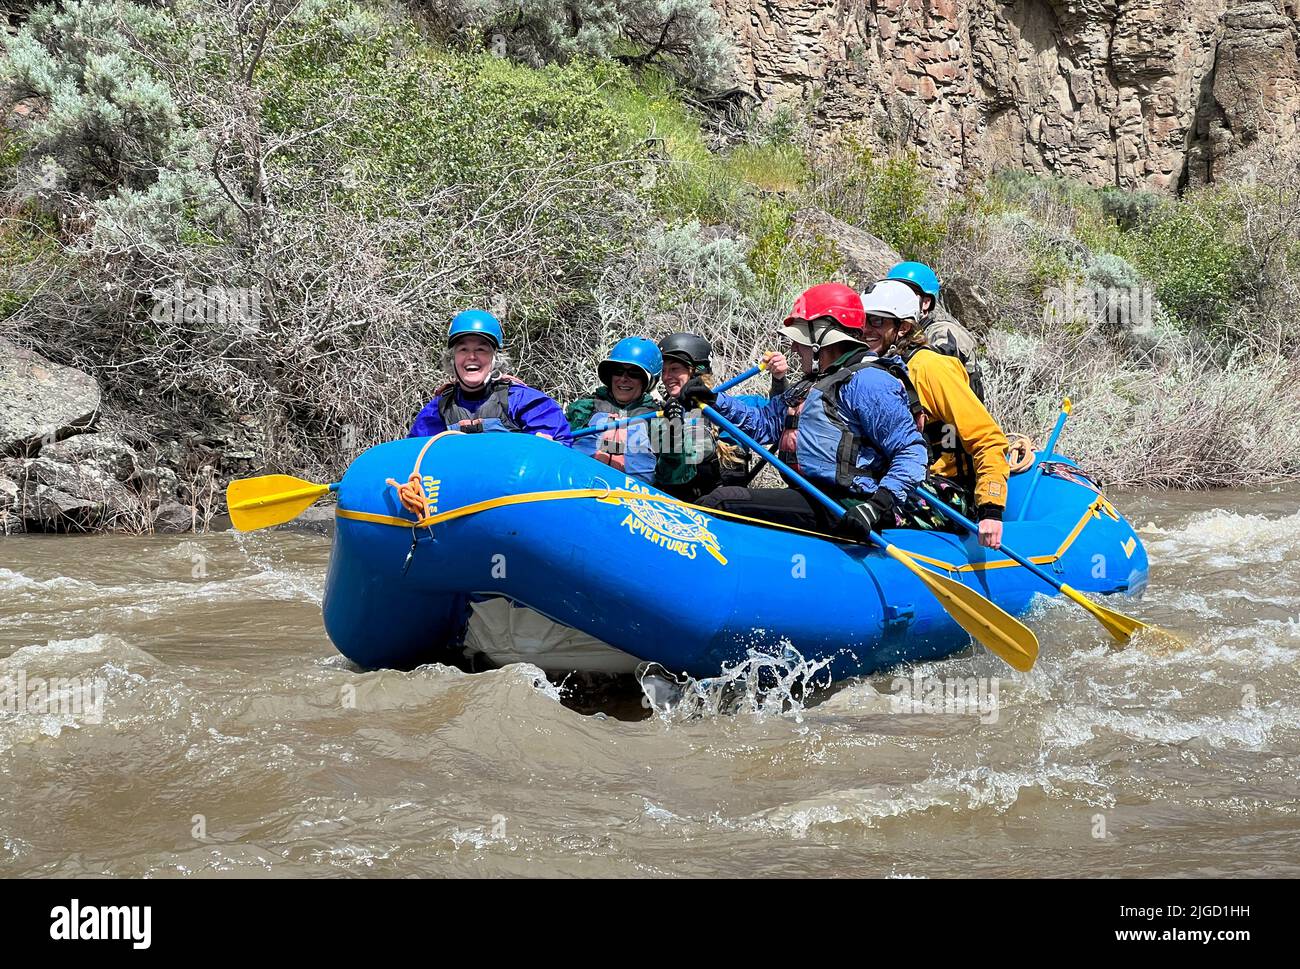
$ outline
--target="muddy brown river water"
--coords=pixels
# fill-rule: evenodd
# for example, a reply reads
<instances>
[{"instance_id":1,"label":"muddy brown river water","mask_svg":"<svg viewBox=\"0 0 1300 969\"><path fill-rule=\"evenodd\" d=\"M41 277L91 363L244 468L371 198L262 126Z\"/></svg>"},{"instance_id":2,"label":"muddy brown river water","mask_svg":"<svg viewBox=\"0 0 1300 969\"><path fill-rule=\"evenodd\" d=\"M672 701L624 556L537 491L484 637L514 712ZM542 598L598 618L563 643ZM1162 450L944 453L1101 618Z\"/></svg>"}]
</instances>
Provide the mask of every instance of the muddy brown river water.
<instances>
[{"instance_id":1,"label":"muddy brown river water","mask_svg":"<svg viewBox=\"0 0 1300 969\"><path fill-rule=\"evenodd\" d=\"M983 651L915 670L920 677L997 678L997 714L898 712L895 673L851 681L831 693L783 710L744 708L725 716L643 713L638 692L569 697L529 666L470 675L442 665L406 672L353 670L330 646L319 616L329 539L293 531L139 538L101 536L0 538L0 682L65 680L65 704L0 705L0 875L236 876L347 875L800 875L922 877L981 875L1300 875L1300 488L1288 487L1203 494L1113 494L1111 499L1138 525L1154 565L1146 600L1112 605L1180 633L1190 644L1182 652L1111 648L1098 625L1064 601L1043 601L1029 619L1044 647L1036 670L1018 675ZM72 687L80 688L81 711L69 710Z\"/></svg>"}]
</instances>

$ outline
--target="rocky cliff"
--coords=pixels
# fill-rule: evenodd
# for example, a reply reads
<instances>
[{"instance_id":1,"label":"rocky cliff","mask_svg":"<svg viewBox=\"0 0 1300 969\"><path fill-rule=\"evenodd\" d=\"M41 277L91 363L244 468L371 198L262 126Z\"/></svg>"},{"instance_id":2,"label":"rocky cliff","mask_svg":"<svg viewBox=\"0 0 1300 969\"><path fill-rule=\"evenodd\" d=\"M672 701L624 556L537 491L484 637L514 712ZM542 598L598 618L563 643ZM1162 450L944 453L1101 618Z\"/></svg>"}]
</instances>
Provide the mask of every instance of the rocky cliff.
<instances>
[{"instance_id":1,"label":"rocky cliff","mask_svg":"<svg viewBox=\"0 0 1300 969\"><path fill-rule=\"evenodd\" d=\"M740 87L752 91L766 109L807 103L822 139L832 140L848 126L858 126L868 143L881 147L914 146L944 184L954 185L997 168L1012 167L1077 178L1097 186L1170 191L1243 174L1280 144L1294 146L1300 138L1300 0L948 0L715 0L738 44Z\"/></svg>"}]
</instances>

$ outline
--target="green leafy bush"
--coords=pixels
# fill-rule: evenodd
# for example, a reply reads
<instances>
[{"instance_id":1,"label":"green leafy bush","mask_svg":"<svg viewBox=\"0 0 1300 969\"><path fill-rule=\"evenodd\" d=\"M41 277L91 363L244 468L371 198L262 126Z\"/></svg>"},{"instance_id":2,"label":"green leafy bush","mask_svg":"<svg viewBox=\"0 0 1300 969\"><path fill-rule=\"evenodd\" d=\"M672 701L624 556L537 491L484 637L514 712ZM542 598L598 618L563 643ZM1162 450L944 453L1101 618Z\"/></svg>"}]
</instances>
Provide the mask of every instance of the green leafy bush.
<instances>
[{"instance_id":1,"label":"green leafy bush","mask_svg":"<svg viewBox=\"0 0 1300 969\"><path fill-rule=\"evenodd\" d=\"M335 11L300 26L297 39L269 58L258 79L265 96L267 127L286 142L270 173L284 201L306 217L322 198L357 217L419 222L394 235L388 256L407 269L437 257L450 285L473 299L510 292L513 313L541 331L590 302L590 288L605 261L623 248L638 210L633 194L645 168L626 119L610 107L599 85L622 82L623 70L582 59L536 69L485 53L460 54L427 45L409 23L381 24L368 31L345 30Z\"/></svg>"},{"instance_id":2,"label":"green leafy bush","mask_svg":"<svg viewBox=\"0 0 1300 969\"><path fill-rule=\"evenodd\" d=\"M734 218L745 206L745 184L706 143L699 114L686 106L681 88L671 76L653 69L636 72L606 67L600 92L611 109L622 119L628 133L628 150L639 153L644 160L637 191L665 220L679 222L694 220L705 224L718 224Z\"/></svg>"},{"instance_id":3,"label":"green leafy bush","mask_svg":"<svg viewBox=\"0 0 1300 969\"><path fill-rule=\"evenodd\" d=\"M7 39L3 75L9 97L39 105L22 129L23 154L14 166L9 195L30 217L55 216L64 239L89 258L156 272L174 261L166 249L198 232L223 238L233 209L208 172L210 153L197 127L184 115L159 67L176 45L178 24L168 13L135 3L88 0L38 7L18 34ZM130 306L135 288L149 289L148 284L96 287L84 310L91 313L100 297L117 306L117 290Z\"/></svg>"},{"instance_id":4,"label":"green leafy bush","mask_svg":"<svg viewBox=\"0 0 1300 969\"><path fill-rule=\"evenodd\" d=\"M450 0L448 12L466 28L473 30L515 57L535 67L580 56L620 59L631 64L665 63L672 66L693 87L712 88L722 84L730 73L734 57L730 40L709 0L500 0Z\"/></svg>"},{"instance_id":5,"label":"green leafy bush","mask_svg":"<svg viewBox=\"0 0 1300 969\"><path fill-rule=\"evenodd\" d=\"M844 221L865 228L897 249L905 259L934 263L938 258L947 229L941 213L941 202L931 180L921 169L914 153L908 152L878 158L867 146L849 139L833 156L817 167L809 193L812 202Z\"/></svg>"},{"instance_id":6,"label":"green leafy bush","mask_svg":"<svg viewBox=\"0 0 1300 969\"><path fill-rule=\"evenodd\" d=\"M621 118L608 108L596 91L601 69L584 60L534 71L488 54L458 55L425 46L409 27L390 27L372 36L349 36L332 23L305 26L307 40L271 61L259 79L266 96L265 121L277 132L317 132L285 149L285 172L298 178L297 190L327 174L334 176L339 198L352 197L361 209L384 199L422 200L444 187L462 184L491 185L522 170L537 170L560 164L576 167L605 165L614 183L628 133ZM322 173L321 161L332 167Z\"/></svg>"},{"instance_id":7,"label":"green leafy bush","mask_svg":"<svg viewBox=\"0 0 1300 969\"><path fill-rule=\"evenodd\" d=\"M1040 223L1066 232L1090 249L1114 251L1119 247L1122 228L1119 218L1136 219L1138 213L1146 212L1144 193L1129 193L1110 188L1098 190L1075 180L1037 175L1019 170L1002 170L993 175L989 183L990 193L1003 209L1025 212Z\"/></svg>"},{"instance_id":8,"label":"green leafy bush","mask_svg":"<svg viewBox=\"0 0 1300 969\"><path fill-rule=\"evenodd\" d=\"M747 259L756 279L768 299L781 303L786 302L791 290L798 290L810 284L835 278L842 267L842 261L833 242L818 237L792 240L793 217L797 207L795 201L768 199L761 203L748 227L752 239Z\"/></svg>"},{"instance_id":9,"label":"green leafy bush","mask_svg":"<svg viewBox=\"0 0 1300 969\"><path fill-rule=\"evenodd\" d=\"M809 169L802 151L796 146L788 142L768 142L756 144L743 144L735 148L726 157L725 164L728 171L741 181L767 192L792 192L802 187L809 175Z\"/></svg>"},{"instance_id":10,"label":"green leafy bush","mask_svg":"<svg viewBox=\"0 0 1300 969\"><path fill-rule=\"evenodd\" d=\"M0 219L0 321L8 320L45 282L45 272L57 274L65 258L57 243L56 227L53 218L47 215L35 214L30 217L16 214Z\"/></svg>"},{"instance_id":11,"label":"green leafy bush","mask_svg":"<svg viewBox=\"0 0 1300 969\"><path fill-rule=\"evenodd\" d=\"M1158 208L1162 200L1155 193L1144 191L1126 191L1111 186L1101 190L1100 196L1102 213L1114 221L1119 228L1127 231L1140 227Z\"/></svg>"},{"instance_id":12,"label":"green leafy bush","mask_svg":"<svg viewBox=\"0 0 1300 969\"><path fill-rule=\"evenodd\" d=\"M1154 284L1158 300L1186 325L1203 327L1212 332L1222 332L1232 314L1244 311L1243 301L1249 298L1247 281L1242 278L1243 250L1240 242L1241 208L1230 198L1214 191L1205 191L1178 202L1166 202L1147 216L1140 228L1125 234L1121 252Z\"/></svg>"},{"instance_id":13,"label":"green leafy bush","mask_svg":"<svg viewBox=\"0 0 1300 969\"><path fill-rule=\"evenodd\" d=\"M153 61L174 26L167 13L132 3L75 0L59 6L47 5L37 9L20 32L4 41L7 55L2 76L14 99L38 99L45 107L25 131L27 181L18 189L34 197L70 190L90 199L121 191L141 190L153 184L163 171L193 173L198 144L193 131L186 126L169 88L154 74Z\"/></svg>"}]
</instances>

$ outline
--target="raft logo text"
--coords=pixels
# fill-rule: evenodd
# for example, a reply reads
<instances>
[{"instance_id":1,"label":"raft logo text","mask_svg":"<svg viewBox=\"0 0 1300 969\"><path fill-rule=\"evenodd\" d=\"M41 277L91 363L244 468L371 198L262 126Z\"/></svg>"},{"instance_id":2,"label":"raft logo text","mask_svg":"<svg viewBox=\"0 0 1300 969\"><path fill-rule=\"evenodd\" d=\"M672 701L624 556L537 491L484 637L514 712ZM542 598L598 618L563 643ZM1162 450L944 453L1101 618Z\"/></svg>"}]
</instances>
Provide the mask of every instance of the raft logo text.
<instances>
[{"instance_id":1,"label":"raft logo text","mask_svg":"<svg viewBox=\"0 0 1300 969\"><path fill-rule=\"evenodd\" d=\"M647 500L631 498L624 500L629 513L620 524L631 532L658 546L692 560L696 559L700 547L722 565L728 564L717 538L708 528L708 521L701 513L677 503L663 503L654 501L651 492L629 477L624 486L626 490L647 495Z\"/></svg>"},{"instance_id":2,"label":"raft logo text","mask_svg":"<svg viewBox=\"0 0 1300 969\"><path fill-rule=\"evenodd\" d=\"M51 910L50 938L57 941L123 941L131 941L134 949L148 949L151 944L151 906L81 906L78 899L73 898L68 906L57 906Z\"/></svg>"},{"instance_id":3,"label":"raft logo text","mask_svg":"<svg viewBox=\"0 0 1300 969\"><path fill-rule=\"evenodd\" d=\"M28 676L25 670L0 676L0 713L37 716L56 715L77 717L92 725L103 723L104 703L107 691L107 682L104 678L64 677L45 678Z\"/></svg>"},{"instance_id":4,"label":"raft logo text","mask_svg":"<svg viewBox=\"0 0 1300 969\"><path fill-rule=\"evenodd\" d=\"M981 724L995 724L999 716L999 679L995 677L924 677L919 673L913 673L911 678L895 677L891 682L891 712L898 714L957 715L977 715Z\"/></svg>"}]
</instances>

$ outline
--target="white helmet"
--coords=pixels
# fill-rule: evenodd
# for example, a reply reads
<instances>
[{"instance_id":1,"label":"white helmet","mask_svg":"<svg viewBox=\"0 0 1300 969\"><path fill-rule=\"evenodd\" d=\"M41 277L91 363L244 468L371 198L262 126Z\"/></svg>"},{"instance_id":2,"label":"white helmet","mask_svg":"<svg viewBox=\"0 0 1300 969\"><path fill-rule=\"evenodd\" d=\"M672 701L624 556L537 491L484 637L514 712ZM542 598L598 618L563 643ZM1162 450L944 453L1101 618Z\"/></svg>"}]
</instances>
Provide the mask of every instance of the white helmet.
<instances>
[{"instance_id":1,"label":"white helmet","mask_svg":"<svg viewBox=\"0 0 1300 969\"><path fill-rule=\"evenodd\" d=\"M911 286L902 281L888 279L877 282L862 298L866 316L883 316L901 320L908 319L915 321L919 320L921 310L919 296Z\"/></svg>"}]
</instances>

